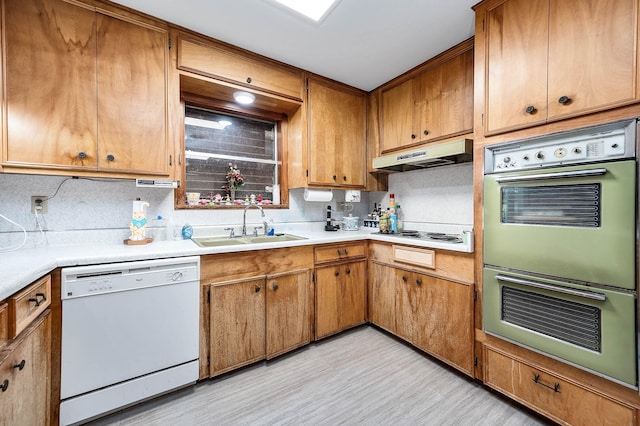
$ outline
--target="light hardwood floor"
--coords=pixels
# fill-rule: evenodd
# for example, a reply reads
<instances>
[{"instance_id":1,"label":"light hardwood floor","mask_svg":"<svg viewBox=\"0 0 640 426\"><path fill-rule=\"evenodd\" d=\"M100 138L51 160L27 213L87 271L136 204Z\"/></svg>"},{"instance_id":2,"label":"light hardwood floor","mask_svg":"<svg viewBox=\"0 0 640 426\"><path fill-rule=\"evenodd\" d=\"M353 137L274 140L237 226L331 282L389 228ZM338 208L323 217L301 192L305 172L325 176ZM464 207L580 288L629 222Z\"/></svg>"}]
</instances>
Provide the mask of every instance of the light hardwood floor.
<instances>
[{"instance_id":1,"label":"light hardwood floor","mask_svg":"<svg viewBox=\"0 0 640 426\"><path fill-rule=\"evenodd\" d=\"M123 425L419 425L541 425L552 424L529 411L486 389L482 385L434 360L384 332L369 326L364 326L318 342L269 362L263 362L217 378L203 381L195 386L172 393L92 422L91 426Z\"/></svg>"}]
</instances>

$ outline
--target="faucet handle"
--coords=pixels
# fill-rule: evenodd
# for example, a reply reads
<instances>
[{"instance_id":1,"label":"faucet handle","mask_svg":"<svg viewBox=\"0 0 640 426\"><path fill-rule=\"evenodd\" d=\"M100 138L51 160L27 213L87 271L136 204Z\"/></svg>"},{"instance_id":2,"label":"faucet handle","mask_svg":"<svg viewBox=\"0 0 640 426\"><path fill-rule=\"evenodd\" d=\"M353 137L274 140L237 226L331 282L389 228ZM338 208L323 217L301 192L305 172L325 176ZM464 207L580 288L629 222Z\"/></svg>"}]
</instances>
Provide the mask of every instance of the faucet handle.
<instances>
[{"instance_id":1,"label":"faucet handle","mask_svg":"<svg viewBox=\"0 0 640 426\"><path fill-rule=\"evenodd\" d=\"M230 231L229 239L230 238L234 238L235 236L235 231L233 227L228 227L223 229L226 230Z\"/></svg>"},{"instance_id":2,"label":"faucet handle","mask_svg":"<svg viewBox=\"0 0 640 426\"><path fill-rule=\"evenodd\" d=\"M253 236L258 236L258 231L259 229L263 229L263 226L256 226L255 228L254 226Z\"/></svg>"}]
</instances>

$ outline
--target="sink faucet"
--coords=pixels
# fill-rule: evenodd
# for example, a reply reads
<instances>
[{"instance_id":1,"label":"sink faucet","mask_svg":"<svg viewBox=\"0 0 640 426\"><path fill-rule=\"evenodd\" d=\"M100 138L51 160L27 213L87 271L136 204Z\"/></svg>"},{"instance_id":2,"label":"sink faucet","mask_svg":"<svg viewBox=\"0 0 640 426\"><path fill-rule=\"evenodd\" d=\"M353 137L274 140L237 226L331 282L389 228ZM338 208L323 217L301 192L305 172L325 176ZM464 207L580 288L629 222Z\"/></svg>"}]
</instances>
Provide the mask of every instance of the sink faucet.
<instances>
[{"instance_id":1,"label":"sink faucet","mask_svg":"<svg viewBox=\"0 0 640 426\"><path fill-rule=\"evenodd\" d=\"M242 237L243 236L244 237L247 235L246 230L246 218L247 210L252 206L254 206L259 209L263 218L265 217L265 214L261 206L255 203L251 203L245 207L243 214ZM266 234L266 226L264 229Z\"/></svg>"}]
</instances>

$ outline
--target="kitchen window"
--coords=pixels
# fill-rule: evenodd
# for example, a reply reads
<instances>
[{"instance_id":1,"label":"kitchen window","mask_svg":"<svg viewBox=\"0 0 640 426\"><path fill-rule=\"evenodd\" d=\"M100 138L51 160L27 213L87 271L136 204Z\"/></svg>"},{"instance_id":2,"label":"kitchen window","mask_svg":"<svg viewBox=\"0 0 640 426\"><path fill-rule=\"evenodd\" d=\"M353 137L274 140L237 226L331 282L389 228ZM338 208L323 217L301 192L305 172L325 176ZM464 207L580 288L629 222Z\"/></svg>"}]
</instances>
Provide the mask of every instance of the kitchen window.
<instances>
[{"instance_id":1,"label":"kitchen window","mask_svg":"<svg viewBox=\"0 0 640 426\"><path fill-rule=\"evenodd\" d=\"M209 109L189 105L185 106L184 138L185 178L185 191L179 196L178 205L187 205L188 194L193 193L199 194L199 200L192 200L189 207L240 207L253 200L264 205L280 204L280 177L283 173L282 169L281 129L283 122L272 117L264 118L216 111ZM230 183L228 176L238 171L241 177L232 178ZM234 180L241 180L243 184L234 188Z\"/></svg>"}]
</instances>

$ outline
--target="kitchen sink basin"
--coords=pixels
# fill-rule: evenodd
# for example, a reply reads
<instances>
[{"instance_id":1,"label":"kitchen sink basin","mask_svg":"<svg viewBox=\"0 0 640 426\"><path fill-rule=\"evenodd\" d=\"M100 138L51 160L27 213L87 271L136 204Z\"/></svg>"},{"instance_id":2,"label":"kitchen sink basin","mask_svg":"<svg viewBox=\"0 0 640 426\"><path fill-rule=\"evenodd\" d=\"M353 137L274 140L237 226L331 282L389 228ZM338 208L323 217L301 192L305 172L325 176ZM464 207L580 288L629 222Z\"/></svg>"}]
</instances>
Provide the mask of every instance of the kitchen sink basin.
<instances>
[{"instance_id":1,"label":"kitchen sink basin","mask_svg":"<svg viewBox=\"0 0 640 426\"><path fill-rule=\"evenodd\" d=\"M209 237L191 238L195 243L202 247L212 247L236 245L249 244L255 244L277 242L302 240L307 238L289 234L278 234L271 236L256 236L236 237L232 238L228 237Z\"/></svg>"}]
</instances>

